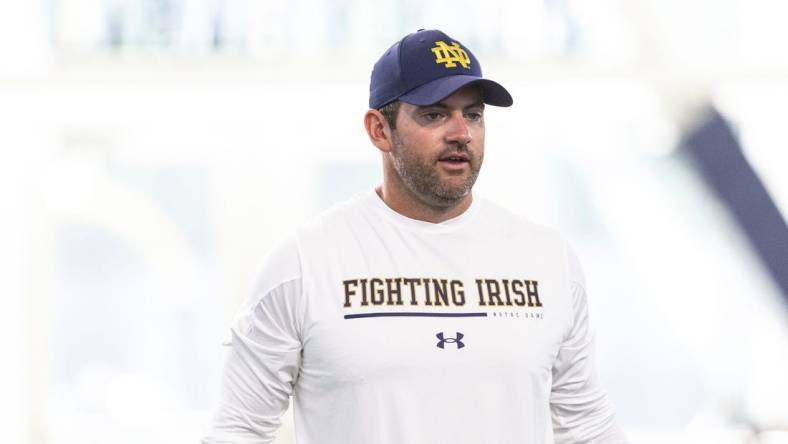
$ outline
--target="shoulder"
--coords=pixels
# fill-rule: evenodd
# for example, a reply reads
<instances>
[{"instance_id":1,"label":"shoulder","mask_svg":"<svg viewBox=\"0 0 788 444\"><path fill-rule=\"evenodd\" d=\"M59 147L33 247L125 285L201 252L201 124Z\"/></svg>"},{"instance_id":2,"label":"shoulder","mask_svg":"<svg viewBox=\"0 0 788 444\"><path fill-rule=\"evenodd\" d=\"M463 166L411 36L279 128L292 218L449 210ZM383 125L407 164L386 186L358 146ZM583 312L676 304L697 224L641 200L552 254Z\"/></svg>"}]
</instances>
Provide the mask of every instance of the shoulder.
<instances>
[{"instance_id":1,"label":"shoulder","mask_svg":"<svg viewBox=\"0 0 788 444\"><path fill-rule=\"evenodd\" d=\"M253 285L253 294L257 299L286 283L301 279L301 269L297 235L296 230L292 230L280 238L264 255L257 268L257 273Z\"/></svg>"},{"instance_id":2,"label":"shoulder","mask_svg":"<svg viewBox=\"0 0 788 444\"><path fill-rule=\"evenodd\" d=\"M352 227L364 218L363 214L369 206L370 197L368 192L358 193L347 199L334 204L300 224L295 230L298 247L304 249L316 244L321 245L325 242L335 238L339 235L348 231L352 231Z\"/></svg>"},{"instance_id":3,"label":"shoulder","mask_svg":"<svg viewBox=\"0 0 788 444\"><path fill-rule=\"evenodd\" d=\"M585 283L582 267L575 251L571 244L559 229L543 223L535 221L523 214L518 213L507 208L488 198L481 198L483 210L481 220L485 230L502 234L511 240L518 240L526 244L533 251L555 257L565 266L570 281L583 287Z\"/></svg>"},{"instance_id":4,"label":"shoulder","mask_svg":"<svg viewBox=\"0 0 788 444\"><path fill-rule=\"evenodd\" d=\"M480 198L480 205L482 208L480 220L483 225L489 230L493 230L510 235L527 236L536 239L540 239L552 243L559 244L565 241L559 230L543 223L537 222L522 214L511 210L486 197Z\"/></svg>"},{"instance_id":5,"label":"shoulder","mask_svg":"<svg viewBox=\"0 0 788 444\"><path fill-rule=\"evenodd\" d=\"M329 242L337 237L342 225L347 225L358 211L362 199L359 194L350 199L337 203L317 214L310 217L293 227L282 235L267 251L263 256L257 268L257 273L253 286L254 294L263 295L289 281L302 279L305 272L305 260L312 258Z\"/></svg>"},{"instance_id":6,"label":"shoulder","mask_svg":"<svg viewBox=\"0 0 788 444\"><path fill-rule=\"evenodd\" d=\"M261 304L267 305L272 312L278 312L285 308L301 313L305 310L304 275L309 273L309 262L319 258L320 252L326 241L336 237L336 227L351 216L358 205L359 198L355 197L346 201L338 203L287 231L264 254L257 267L257 271L250 290L234 322L237 331L248 331L252 322L253 314ZM280 312L281 317L286 316Z\"/></svg>"}]
</instances>

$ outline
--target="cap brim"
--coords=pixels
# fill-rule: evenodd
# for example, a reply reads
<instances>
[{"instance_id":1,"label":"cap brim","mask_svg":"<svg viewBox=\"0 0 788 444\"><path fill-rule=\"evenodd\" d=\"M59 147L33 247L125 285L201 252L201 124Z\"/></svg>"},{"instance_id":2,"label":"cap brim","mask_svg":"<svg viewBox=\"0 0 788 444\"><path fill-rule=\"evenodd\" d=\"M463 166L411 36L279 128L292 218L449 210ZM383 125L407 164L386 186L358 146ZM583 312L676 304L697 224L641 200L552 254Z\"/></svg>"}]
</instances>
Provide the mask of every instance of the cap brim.
<instances>
[{"instance_id":1,"label":"cap brim","mask_svg":"<svg viewBox=\"0 0 788 444\"><path fill-rule=\"evenodd\" d=\"M484 103L495 106L507 107L513 105L513 99L507 90L499 84L491 80L469 75L453 75L436 79L418 87L400 96L398 100L415 105L422 106L434 104L442 100L465 86L473 84L479 86L482 92Z\"/></svg>"}]
</instances>

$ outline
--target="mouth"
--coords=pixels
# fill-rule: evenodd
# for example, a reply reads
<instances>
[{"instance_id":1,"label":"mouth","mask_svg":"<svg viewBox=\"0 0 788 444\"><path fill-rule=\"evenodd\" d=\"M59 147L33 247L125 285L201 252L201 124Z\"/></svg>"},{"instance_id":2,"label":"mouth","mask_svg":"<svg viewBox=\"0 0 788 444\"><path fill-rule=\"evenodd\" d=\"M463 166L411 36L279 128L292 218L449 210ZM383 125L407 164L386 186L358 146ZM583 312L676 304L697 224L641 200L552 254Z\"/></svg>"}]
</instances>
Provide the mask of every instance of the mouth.
<instances>
[{"instance_id":1,"label":"mouth","mask_svg":"<svg viewBox=\"0 0 788 444\"><path fill-rule=\"evenodd\" d=\"M449 174L453 175L462 174L466 174L470 168L470 162L467 153L450 153L439 158L438 164L441 165L442 169Z\"/></svg>"},{"instance_id":2,"label":"mouth","mask_svg":"<svg viewBox=\"0 0 788 444\"><path fill-rule=\"evenodd\" d=\"M468 154L464 153L450 153L443 156L438 160L441 162L445 162L449 164L456 165L464 164L469 162Z\"/></svg>"}]
</instances>

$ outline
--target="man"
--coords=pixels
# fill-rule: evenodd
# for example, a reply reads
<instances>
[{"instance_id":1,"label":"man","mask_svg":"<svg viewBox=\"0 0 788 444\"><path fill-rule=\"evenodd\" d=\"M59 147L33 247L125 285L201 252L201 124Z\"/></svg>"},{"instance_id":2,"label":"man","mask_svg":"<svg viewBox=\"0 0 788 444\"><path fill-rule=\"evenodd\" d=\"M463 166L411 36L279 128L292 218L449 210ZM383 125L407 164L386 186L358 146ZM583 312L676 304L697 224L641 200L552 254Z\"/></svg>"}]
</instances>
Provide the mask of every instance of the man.
<instances>
[{"instance_id":1,"label":"man","mask_svg":"<svg viewBox=\"0 0 788 444\"><path fill-rule=\"evenodd\" d=\"M513 99L501 85L483 78L478 60L466 47L438 30L421 30L398 41L377 62L371 75L370 108L363 119L370 140L383 156L383 184L334 207L298 229L269 254L252 295L232 326L232 344L224 376L221 403L206 443L271 443L293 395L296 433L298 444L410 444L619 443L626 442L615 421L613 409L595 375L582 272L574 254L559 234L522 219L471 192L482 163L484 151L484 105L510 106Z\"/></svg>"}]
</instances>

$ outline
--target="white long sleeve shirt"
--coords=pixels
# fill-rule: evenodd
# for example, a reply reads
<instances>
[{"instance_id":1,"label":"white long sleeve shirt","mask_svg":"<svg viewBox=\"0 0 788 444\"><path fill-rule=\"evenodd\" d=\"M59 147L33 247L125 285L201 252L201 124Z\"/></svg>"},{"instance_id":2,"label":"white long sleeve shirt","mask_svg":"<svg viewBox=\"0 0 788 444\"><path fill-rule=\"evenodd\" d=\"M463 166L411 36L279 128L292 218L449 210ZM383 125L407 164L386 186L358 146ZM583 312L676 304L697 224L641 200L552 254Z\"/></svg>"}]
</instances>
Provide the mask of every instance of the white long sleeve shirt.
<instances>
[{"instance_id":1,"label":"white long sleeve shirt","mask_svg":"<svg viewBox=\"0 0 788 444\"><path fill-rule=\"evenodd\" d=\"M408 218L389 208L372 189L334 207L298 229L268 255L252 294L232 325L231 348L223 376L221 400L210 433L202 440L207 444L271 443L293 396L296 440L300 444L497 444L590 443L618 444L626 441L616 423L613 408L596 377L583 274L575 256L558 233L525 220L476 195L470 207L458 217L436 224Z\"/></svg>"}]
</instances>

